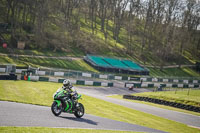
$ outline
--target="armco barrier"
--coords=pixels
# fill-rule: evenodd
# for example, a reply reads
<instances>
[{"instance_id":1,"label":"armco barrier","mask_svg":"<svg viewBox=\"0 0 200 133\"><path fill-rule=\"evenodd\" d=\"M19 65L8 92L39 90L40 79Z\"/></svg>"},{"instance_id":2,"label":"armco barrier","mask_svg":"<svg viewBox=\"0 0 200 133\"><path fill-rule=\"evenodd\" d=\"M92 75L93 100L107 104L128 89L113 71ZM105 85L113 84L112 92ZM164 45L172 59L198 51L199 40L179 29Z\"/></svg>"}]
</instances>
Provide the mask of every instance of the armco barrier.
<instances>
[{"instance_id":1,"label":"armco barrier","mask_svg":"<svg viewBox=\"0 0 200 133\"><path fill-rule=\"evenodd\" d=\"M17 80L17 75L0 75L0 80Z\"/></svg>"},{"instance_id":2,"label":"armco barrier","mask_svg":"<svg viewBox=\"0 0 200 133\"><path fill-rule=\"evenodd\" d=\"M101 82L93 82L93 85L96 86L101 86Z\"/></svg>"},{"instance_id":3,"label":"armco barrier","mask_svg":"<svg viewBox=\"0 0 200 133\"><path fill-rule=\"evenodd\" d=\"M85 85L98 86L113 87L113 83L112 82L106 83L108 82L100 82L92 81L78 80L72 80L71 82L74 84L81 85ZM61 83L65 80L64 79L52 78L51 76L50 78L48 77L32 76L29 76L29 79L32 81L40 81L55 82ZM24 80L24 78L22 75L21 79Z\"/></svg>"},{"instance_id":4,"label":"armco barrier","mask_svg":"<svg viewBox=\"0 0 200 133\"><path fill-rule=\"evenodd\" d=\"M79 85L85 85L85 81L81 80L77 80L76 84Z\"/></svg>"},{"instance_id":5,"label":"armco barrier","mask_svg":"<svg viewBox=\"0 0 200 133\"><path fill-rule=\"evenodd\" d=\"M190 84L194 83L195 84L200 83L200 80L198 79L192 79L194 80L190 79L183 79L173 78L175 79L171 78L162 78L148 77L130 77L129 80L132 81L141 81L141 80L145 82L157 82L172 83L190 83Z\"/></svg>"},{"instance_id":6,"label":"armco barrier","mask_svg":"<svg viewBox=\"0 0 200 133\"><path fill-rule=\"evenodd\" d=\"M144 97L139 96L127 95L123 95L123 97L124 99L137 100L143 101L150 102L157 104L160 104L170 106L177 108L181 108L182 109L191 111L198 112L200 113L200 107L189 105L184 104L180 103L172 102L164 100L154 98Z\"/></svg>"},{"instance_id":7,"label":"armco barrier","mask_svg":"<svg viewBox=\"0 0 200 133\"><path fill-rule=\"evenodd\" d=\"M63 83L64 79L58 79L58 83Z\"/></svg>"},{"instance_id":8,"label":"armco barrier","mask_svg":"<svg viewBox=\"0 0 200 133\"><path fill-rule=\"evenodd\" d=\"M5 73L6 72L6 68L0 68L0 72Z\"/></svg>"},{"instance_id":9,"label":"armco barrier","mask_svg":"<svg viewBox=\"0 0 200 133\"><path fill-rule=\"evenodd\" d=\"M148 88L153 88L154 86L154 84L148 84Z\"/></svg>"},{"instance_id":10,"label":"armco barrier","mask_svg":"<svg viewBox=\"0 0 200 133\"><path fill-rule=\"evenodd\" d=\"M177 88L200 88L200 84L170 84L156 83L147 83L143 82L142 84L140 83L134 83L126 82L124 87L128 88L133 86L135 88L142 88L140 87L144 88L142 87L146 88L146 87L150 88L159 87L159 86L163 87L167 87L172 88L170 87Z\"/></svg>"},{"instance_id":11,"label":"armco barrier","mask_svg":"<svg viewBox=\"0 0 200 133\"><path fill-rule=\"evenodd\" d=\"M108 87L113 87L113 83L108 83Z\"/></svg>"},{"instance_id":12,"label":"armco barrier","mask_svg":"<svg viewBox=\"0 0 200 133\"><path fill-rule=\"evenodd\" d=\"M39 81L49 81L49 78L47 77L39 77Z\"/></svg>"},{"instance_id":13,"label":"armco barrier","mask_svg":"<svg viewBox=\"0 0 200 133\"><path fill-rule=\"evenodd\" d=\"M152 82L152 83L157 82L155 83L163 82L166 84L168 84L167 86L170 87L175 87L179 85L176 85L180 83L184 85L185 84L194 84L195 88L196 87L198 86L195 84L200 84L200 82L199 78L193 79L187 79L169 78L164 78L146 77L134 77L122 76L110 75L94 73L85 72L71 71L64 72L60 71L53 70L41 69L31 69L34 72L31 74L38 76L57 76L74 77L79 77L96 78L112 80L122 80L135 81ZM28 67L16 67L15 73L19 74L23 71L27 71ZM0 68L0 73L5 73L7 70L7 66L5 65L1 65ZM169 84L167 83L170 83L170 86ZM156 86L155 84L153 85ZM186 85L185 87L187 88ZM30 71L30 67L29 69Z\"/></svg>"}]
</instances>

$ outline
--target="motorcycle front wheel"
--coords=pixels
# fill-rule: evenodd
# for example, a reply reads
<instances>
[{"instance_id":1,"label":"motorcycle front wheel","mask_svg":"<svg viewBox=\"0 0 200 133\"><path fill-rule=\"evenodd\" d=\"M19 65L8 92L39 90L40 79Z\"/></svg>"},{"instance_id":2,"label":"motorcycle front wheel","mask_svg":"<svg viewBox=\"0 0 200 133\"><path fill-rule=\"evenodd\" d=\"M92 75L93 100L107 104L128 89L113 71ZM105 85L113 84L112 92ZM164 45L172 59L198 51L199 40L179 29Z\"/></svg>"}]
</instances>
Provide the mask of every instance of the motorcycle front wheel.
<instances>
[{"instance_id":1,"label":"motorcycle front wheel","mask_svg":"<svg viewBox=\"0 0 200 133\"><path fill-rule=\"evenodd\" d=\"M62 110L62 106L59 106L58 108L57 102L54 101L51 107L51 109L52 113L56 116L59 116L61 114Z\"/></svg>"},{"instance_id":2,"label":"motorcycle front wheel","mask_svg":"<svg viewBox=\"0 0 200 133\"><path fill-rule=\"evenodd\" d=\"M78 104L76 108L76 112L75 110L74 114L77 118L81 118L84 114L84 108L83 104L79 103Z\"/></svg>"}]
</instances>

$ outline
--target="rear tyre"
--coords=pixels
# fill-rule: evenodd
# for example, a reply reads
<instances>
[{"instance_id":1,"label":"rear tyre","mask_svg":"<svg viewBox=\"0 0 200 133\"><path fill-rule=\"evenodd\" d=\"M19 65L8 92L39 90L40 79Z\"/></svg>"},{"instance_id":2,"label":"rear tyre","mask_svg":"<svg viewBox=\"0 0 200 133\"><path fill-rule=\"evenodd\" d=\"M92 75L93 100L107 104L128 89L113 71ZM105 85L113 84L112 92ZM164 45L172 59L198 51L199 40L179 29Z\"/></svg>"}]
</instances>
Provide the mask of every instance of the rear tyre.
<instances>
[{"instance_id":1,"label":"rear tyre","mask_svg":"<svg viewBox=\"0 0 200 133\"><path fill-rule=\"evenodd\" d=\"M61 114L62 110L62 106L59 106L59 108L57 102L54 101L51 107L52 114L53 113L55 116L59 116Z\"/></svg>"},{"instance_id":2,"label":"rear tyre","mask_svg":"<svg viewBox=\"0 0 200 133\"><path fill-rule=\"evenodd\" d=\"M77 103L76 108L76 112L75 110L74 114L77 118L81 118L84 114L84 110L85 112L83 104L79 103Z\"/></svg>"}]
</instances>

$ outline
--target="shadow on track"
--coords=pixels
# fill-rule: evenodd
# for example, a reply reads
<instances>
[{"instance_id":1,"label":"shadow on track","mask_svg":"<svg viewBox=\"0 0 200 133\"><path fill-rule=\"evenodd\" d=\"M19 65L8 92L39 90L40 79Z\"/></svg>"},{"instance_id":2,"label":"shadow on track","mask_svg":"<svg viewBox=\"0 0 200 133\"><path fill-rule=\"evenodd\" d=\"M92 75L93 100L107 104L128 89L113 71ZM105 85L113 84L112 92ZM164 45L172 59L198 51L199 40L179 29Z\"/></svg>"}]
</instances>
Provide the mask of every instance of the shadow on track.
<instances>
[{"instance_id":1,"label":"shadow on track","mask_svg":"<svg viewBox=\"0 0 200 133\"><path fill-rule=\"evenodd\" d=\"M94 125L98 125L98 122L95 122L95 121L83 118L67 117L65 116L60 116L58 117L62 118L75 121L80 122L88 123L89 124Z\"/></svg>"}]
</instances>

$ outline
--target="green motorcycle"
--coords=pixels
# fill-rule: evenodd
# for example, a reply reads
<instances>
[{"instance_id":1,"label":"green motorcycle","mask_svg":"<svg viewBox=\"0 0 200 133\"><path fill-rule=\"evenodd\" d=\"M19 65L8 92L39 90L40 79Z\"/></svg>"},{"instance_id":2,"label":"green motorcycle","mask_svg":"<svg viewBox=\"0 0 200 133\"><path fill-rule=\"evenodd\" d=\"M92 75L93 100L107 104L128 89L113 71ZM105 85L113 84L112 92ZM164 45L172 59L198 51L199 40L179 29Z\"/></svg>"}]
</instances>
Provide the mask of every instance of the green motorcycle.
<instances>
[{"instance_id":1,"label":"green motorcycle","mask_svg":"<svg viewBox=\"0 0 200 133\"><path fill-rule=\"evenodd\" d=\"M76 94L72 96L65 90L61 90L61 91L56 92L56 94L54 94L53 99L54 97L54 101L51 107L52 112L55 116L59 116L61 113L62 112L70 113L75 115L77 118L81 118L84 114L84 108L83 104L79 103L78 101L81 97L81 95L80 94Z\"/></svg>"}]
</instances>

